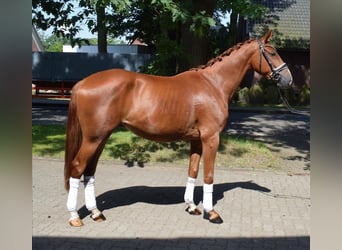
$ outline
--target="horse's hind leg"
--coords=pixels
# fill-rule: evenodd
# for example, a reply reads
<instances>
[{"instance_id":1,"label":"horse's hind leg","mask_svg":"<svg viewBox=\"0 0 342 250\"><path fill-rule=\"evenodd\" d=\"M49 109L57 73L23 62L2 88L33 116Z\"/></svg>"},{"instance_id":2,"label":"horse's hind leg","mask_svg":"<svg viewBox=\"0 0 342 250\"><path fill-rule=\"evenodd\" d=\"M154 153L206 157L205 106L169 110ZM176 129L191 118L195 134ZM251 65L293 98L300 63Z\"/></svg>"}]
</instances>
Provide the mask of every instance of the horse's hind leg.
<instances>
[{"instance_id":1,"label":"horse's hind leg","mask_svg":"<svg viewBox=\"0 0 342 250\"><path fill-rule=\"evenodd\" d=\"M193 199L194 195L195 182L198 175L199 164L202 152L202 145L200 140L196 141L191 141L190 156L189 168L188 173L188 178L184 195L184 200L187 206L186 209L187 212L192 215L200 215L201 211L199 210L195 204Z\"/></svg>"},{"instance_id":2,"label":"horse's hind leg","mask_svg":"<svg viewBox=\"0 0 342 250\"><path fill-rule=\"evenodd\" d=\"M106 140L104 140L100 146L99 146L97 151L91 162L87 167L84 173L84 181L85 203L86 207L91 213L91 218L95 221L100 222L105 220L106 219L102 212L97 208L95 192L95 173L98 160L105 144Z\"/></svg>"},{"instance_id":3,"label":"horse's hind leg","mask_svg":"<svg viewBox=\"0 0 342 250\"><path fill-rule=\"evenodd\" d=\"M222 218L219 215L213 208L213 188L214 166L215 158L219 143L219 134L216 134L207 138L203 138L203 157L204 173L203 196L203 200L204 218L209 220L210 222L219 224L223 222Z\"/></svg>"},{"instance_id":4,"label":"horse's hind leg","mask_svg":"<svg viewBox=\"0 0 342 250\"><path fill-rule=\"evenodd\" d=\"M79 217L77 210L77 199L81 176L84 174L85 196L86 206L92 213L92 217L94 220L101 221L105 219L101 212L97 209L95 195L95 180L94 175L99 157L103 149L106 140L95 140L90 141L85 138L84 139L81 146L75 158L72 163L72 167L70 181L70 188L68 196L67 205L68 210L70 213L69 225L74 226L82 226L83 223Z\"/></svg>"},{"instance_id":5,"label":"horse's hind leg","mask_svg":"<svg viewBox=\"0 0 342 250\"><path fill-rule=\"evenodd\" d=\"M67 201L67 208L70 213L69 223L71 226L78 227L83 226L83 223L78 214L77 209L77 200L79 187L80 183L80 179L78 178L76 178L70 177L69 181L70 185Z\"/></svg>"}]
</instances>

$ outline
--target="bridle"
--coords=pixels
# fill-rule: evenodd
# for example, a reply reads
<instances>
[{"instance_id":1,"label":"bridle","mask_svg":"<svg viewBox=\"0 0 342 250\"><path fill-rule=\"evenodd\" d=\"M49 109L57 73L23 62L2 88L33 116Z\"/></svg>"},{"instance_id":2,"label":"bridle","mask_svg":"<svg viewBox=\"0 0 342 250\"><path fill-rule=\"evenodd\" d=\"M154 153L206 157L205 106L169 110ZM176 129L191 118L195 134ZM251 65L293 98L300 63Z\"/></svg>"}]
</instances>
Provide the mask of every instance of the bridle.
<instances>
[{"instance_id":1,"label":"bridle","mask_svg":"<svg viewBox=\"0 0 342 250\"><path fill-rule=\"evenodd\" d=\"M258 38L257 42L258 41L260 52L260 70L261 72L262 64L262 56L264 56L264 57L272 72L271 71L270 78L271 80L276 81L278 82L280 78L280 72L286 69L288 69L288 67L286 63L283 63L277 67L273 67L273 66L270 60L265 51L264 45L262 43Z\"/></svg>"},{"instance_id":2,"label":"bridle","mask_svg":"<svg viewBox=\"0 0 342 250\"><path fill-rule=\"evenodd\" d=\"M261 73L262 63L262 57L263 55L265 59L271 70L270 79L277 82L278 90L280 96L283 102L287 107L290 112L293 113L303 115L308 115L309 113L305 111L303 111L297 110L291 107L291 106L286 99L282 94L279 85L278 87L278 82L280 78L280 72L286 69L289 69L286 63L283 63L277 67L273 67L273 66L269 58L266 53L265 49L261 41L258 38L257 42L258 41L260 52L260 71Z\"/></svg>"}]
</instances>

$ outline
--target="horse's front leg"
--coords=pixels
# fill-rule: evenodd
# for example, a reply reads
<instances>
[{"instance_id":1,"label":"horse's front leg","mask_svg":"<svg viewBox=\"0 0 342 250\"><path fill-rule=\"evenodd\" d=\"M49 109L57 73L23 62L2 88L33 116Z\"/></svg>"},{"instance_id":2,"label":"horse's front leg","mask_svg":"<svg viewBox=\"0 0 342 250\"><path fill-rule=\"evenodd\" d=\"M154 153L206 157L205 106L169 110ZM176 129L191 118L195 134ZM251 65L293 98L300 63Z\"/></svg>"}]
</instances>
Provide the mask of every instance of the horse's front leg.
<instances>
[{"instance_id":1,"label":"horse's front leg","mask_svg":"<svg viewBox=\"0 0 342 250\"><path fill-rule=\"evenodd\" d=\"M209 220L210 222L219 224L223 222L223 221L219 214L214 210L213 205L213 186L214 168L216 153L218 148L219 142L219 133L207 138L203 138L202 144L203 150L204 175L203 194L203 200L204 218Z\"/></svg>"},{"instance_id":2,"label":"horse's front leg","mask_svg":"<svg viewBox=\"0 0 342 250\"><path fill-rule=\"evenodd\" d=\"M202 153L202 145L200 140L196 141L191 141L190 156L189 166L188 173L188 178L187 182L184 196L184 200L187 206L186 209L187 212L192 215L200 215L201 213L200 209L198 209L193 200L194 194L195 182L198 175L199 166L200 160Z\"/></svg>"}]
</instances>

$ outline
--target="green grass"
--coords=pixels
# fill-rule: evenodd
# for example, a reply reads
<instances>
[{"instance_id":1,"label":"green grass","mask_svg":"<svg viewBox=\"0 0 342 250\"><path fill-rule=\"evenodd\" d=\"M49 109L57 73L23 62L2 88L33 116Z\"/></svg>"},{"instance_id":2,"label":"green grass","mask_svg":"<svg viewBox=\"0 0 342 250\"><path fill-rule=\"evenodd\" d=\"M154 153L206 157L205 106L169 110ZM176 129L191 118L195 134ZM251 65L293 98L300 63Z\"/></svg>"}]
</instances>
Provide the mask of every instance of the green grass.
<instances>
[{"instance_id":1,"label":"green grass","mask_svg":"<svg viewBox=\"0 0 342 250\"><path fill-rule=\"evenodd\" d=\"M100 158L102 160L119 160L123 162L128 161L135 161L150 162L154 163L159 162L164 162L187 165L189 156L189 142L165 143L157 143L146 140L136 136L124 128L119 128L116 132L111 135ZM272 151L269 150L266 145L261 142L256 141L243 137L221 134L221 140L220 145L216 159L216 165L224 167L255 168L275 168L279 167L279 161ZM64 158L65 131L65 127L58 125L32 125L32 155L41 157Z\"/></svg>"},{"instance_id":2,"label":"green grass","mask_svg":"<svg viewBox=\"0 0 342 250\"><path fill-rule=\"evenodd\" d=\"M35 156L51 157L60 158L64 157L65 132L65 127L58 125L32 125L32 155Z\"/></svg>"}]
</instances>

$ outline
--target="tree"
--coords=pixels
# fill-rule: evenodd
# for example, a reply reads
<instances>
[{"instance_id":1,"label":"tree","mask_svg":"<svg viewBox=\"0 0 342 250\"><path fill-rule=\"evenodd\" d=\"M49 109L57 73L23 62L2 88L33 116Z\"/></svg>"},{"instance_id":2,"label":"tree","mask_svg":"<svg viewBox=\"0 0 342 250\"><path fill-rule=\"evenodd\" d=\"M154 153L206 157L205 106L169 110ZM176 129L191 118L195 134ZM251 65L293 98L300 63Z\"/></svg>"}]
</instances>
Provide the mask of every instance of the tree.
<instances>
[{"instance_id":1,"label":"tree","mask_svg":"<svg viewBox=\"0 0 342 250\"><path fill-rule=\"evenodd\" d=\"M218 0L214 1L210 0L190 0L180 1L160 0L155 2L154 9L142 8L142 14L144 18L151 18L146 22L142 21L142 25L137 27L140 31L139 35L148 45L151 40L155 46L156 52L155 60L150 66L149 73L171 75L204 63L213 56L212 51L221 51L233 45L244 38L238 32L238 26L244 18L257 18L263 16L266 9L263 6L251 3L249 0L234 0L230 1L224 0ZM226 37L221 36L226 42L211 43L212 36L208 39L210 34L218 39L221 35L217 33L222 31L222 24L221 29L212 30L213 26L218 26L220 13L225 13L230 12L230 23L229 27L225 27L228 31L222 33L226 33ZM223 47L217 48L210 48L219 44ZM144 20L141 17L136 20ZM148 27L143 26L144 23L148 25ZM150 38L152 33L155 37ZM158 13L157 15L152 13Z\"/></svg>"},{"instance_id":2,"label":"tree","mask_svg":"<svg viewBox=\"0 0 342 250\"><path fill-rule=\"evenodd\" d=\"M88 40L76 36L81 29L85 24L92 33L97 33L98 39L98 49L100 53L107 53L107 38L108 34L115 36L123 35L126 28L126 16L124 10L129 9L131 0L82 0L78 1L74 0L32 0L32 23L42 30L46 30L50 27L53 27L53 33L58 37L62 37L68 39L72 46L76 45L89 44Z\"/></svg>"},{"instance_id":3,"label":"tree","mask_svg":"<svg viewBox=\"0 0 342 250\"><path fill-rule=\"evenodd\" d=\"M63 44L65 44L68 42L67 40L63 38L59 38L55 35L47 36L40 34L41 41L45 51L52 52L62 52L63 50Z\"/></svg>"},{"instance_id":4,"label":"tree","mask_svg":"<svg viewBox=\"0 0 342 250\"><path fill-rule=\"evenodd\" d=\"M228 32L226 48L237 41L238 33L238 22L245 17L258 17L263 15L264 8L254 4L249 0L196 0L82 0L78 1L62 0L32 0L32 20L36 26L44 30L53 26L53 33L58 37L63 37L70 40L72 46L81 44L88 41L77 36L82 24L86 24L90 31L98 34L98 52L107 52L107 38L125 36L132 41L137 38L143 41L155 51L155 56L154 60L147 69L148 73L170 75L204 63L212 56L208 51L217 51L209 48L216 43L209 43L208 34L213 33L210 28L216 26L218 19L214 17L226 12L230 13L230 24L227 28Z\"/></svg>"}]
</instances>

